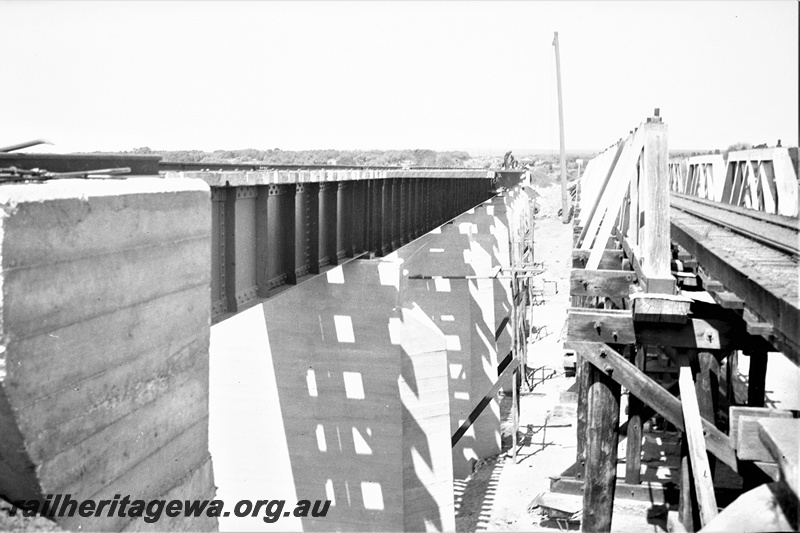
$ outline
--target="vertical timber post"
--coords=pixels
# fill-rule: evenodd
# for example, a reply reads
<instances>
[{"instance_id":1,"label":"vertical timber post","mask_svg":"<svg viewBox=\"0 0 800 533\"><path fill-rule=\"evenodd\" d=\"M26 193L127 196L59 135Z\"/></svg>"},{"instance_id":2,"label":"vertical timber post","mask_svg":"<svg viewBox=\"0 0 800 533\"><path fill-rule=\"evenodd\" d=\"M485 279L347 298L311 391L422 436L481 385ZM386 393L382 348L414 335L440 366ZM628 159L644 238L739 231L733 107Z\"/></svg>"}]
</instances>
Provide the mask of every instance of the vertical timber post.
<instances>
[{"instance_id":1,"label":"vertical timber post","mask_svg":"<svg viewBox=\"0 0 800 533\"><path fill-rule=\"evenodd\" d=\"M583 506L584 511L581 526L582 532L610 532L611 526L616 478L620 391L620 386L594 365L590 365L590 385L588 393L588 408L586 434L586 461Z\"/></svg>"},{"instance_id":2,"label":"vertical timber post","mask_svg":"<svg viewBox=\"0 0 800 533\"><path fill-rule=\"evenodd\" d=\"M626 466L625 483L638 485L641 480L641 475L640 471L641 463L642 435L642 424L641 413L644 404L641 400L629 393L628 412L629 412L628 423L626 455ZM646 352L644 347L639 345L634 345L630 347L631 351L631 357L636 367L643 372L645 371Z\"/></svg>"},{"instance_id":3,"label":"vertical timber post","mask_svg":"<svg viewBox=\"0 0 800 533\"><path fill-rule=\"evenodd\" d=\"M639 211L646 217L640 224L641 238L639 242L642 257L647 259L642 265L647 282L647 292L656 293L675 294L675 281L671 274L670 263L671 259L669 213L669 183L667 125L661 122L657 108L653 116L643 125L644 129L643 165L644 179L638 184L642 189L639 194L640 200Z\"/></svg>"},{"instance_id":4,"label":"vertical timber post","mask_svg":"<svg viewBox=\"0 0 800 533\"><path fill-rule=\"evenodd\" d=\"M765 400L765 383L767 368L768 352L754 350L748 354L750 357L750 363L748 375L748 406L753 407L763 407Z\"/></svg>"}]
</instances>

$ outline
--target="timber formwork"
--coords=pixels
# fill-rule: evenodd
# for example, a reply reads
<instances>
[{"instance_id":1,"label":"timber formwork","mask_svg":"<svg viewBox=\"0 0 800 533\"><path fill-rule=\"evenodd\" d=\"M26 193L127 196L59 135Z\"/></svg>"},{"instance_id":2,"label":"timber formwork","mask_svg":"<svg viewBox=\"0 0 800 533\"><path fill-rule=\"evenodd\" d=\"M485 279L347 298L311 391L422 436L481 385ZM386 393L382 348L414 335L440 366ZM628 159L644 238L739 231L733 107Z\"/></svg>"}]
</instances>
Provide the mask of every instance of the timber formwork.
<instances>
[{"instance_id":1,"label":"timber formwork","mask_svg":"<svg viewBox=\"0 0 800 533\"><path fill-rule=\"evenodd\" d=\"M734 527L755 531L797 527L798 430L796 412L764 408L764 382L768 352L777 350L772 342L792 337L797 327L783 324L780 310L773 318L782 337L755 324L741 311L749 306L775 305L790 316L797 311L797 291L748 292L743 300L725 292L724 286L702 271L703 263L726 263L740 273L747 271L730 255L690 257L684 249L703 239L691 234L692 240L670 223L670 170L668 165L666 125L656 115L627 137L592 160L575 192L577 202L571 282L572 307L568 313L566 347L575 351L578 358L578 447L575 465L553 481L550 490L583 494L582 531L611 531L614 495L644 499L663 504L677 503L679 525L688 531ZM656 414L680 434L680 467L671 485L642 480L642 432ZM736 390L738 352L750 355L749 383L744 407ZM623 480L618 480L618 442L627 438ZM717 481L734 474L743 488L727 493ZM694 191L713 191L725 187L690 179L688 189ZM620 426L621 387L628 392L627 421ZM683 248L670 244L670 229L682 244ZM796 198L796 191L782 192L782 198ZM793 419L776 424L774 417ZM724 294L715 300L707 292ZM796 360L791 348L786 355Z\"/></svg>"}]
</instances>

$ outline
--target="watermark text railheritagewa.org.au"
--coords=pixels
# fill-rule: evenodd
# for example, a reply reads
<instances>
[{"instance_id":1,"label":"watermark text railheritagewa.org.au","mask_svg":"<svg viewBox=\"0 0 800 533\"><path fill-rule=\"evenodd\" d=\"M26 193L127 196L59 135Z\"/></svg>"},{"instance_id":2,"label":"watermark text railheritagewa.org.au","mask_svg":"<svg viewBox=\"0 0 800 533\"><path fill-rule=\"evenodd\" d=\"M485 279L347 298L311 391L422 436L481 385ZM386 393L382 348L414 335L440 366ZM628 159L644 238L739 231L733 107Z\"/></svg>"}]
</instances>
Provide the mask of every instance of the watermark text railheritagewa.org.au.
<instances>
[{"instance_id":1,"label":"watermark text railheritagewa.org.au","mask_svg":"<svg viewBox=\"0 0 800 533\"><path fill-rule=\"evenodd\" d=\"M39 515L51 518L75 517L118 517L141 518L148 523L158 522L163 516L170 517L226 517L230 516L243 517L256 517L261 516L264 522L272 523L283 517L325 517L330 507L330 500L300 500L296 504L294 508L286 507L286 500L239 500L231 511L225 510L224 502L220 500L132 500L130 496L115 495L113 500L73 500L70 494L47 495L44 500L11 500L3 497L15 505L6 511L9 516L15 516L18 512L23 516L30 517Z\"/></svg>"}]
</instances>

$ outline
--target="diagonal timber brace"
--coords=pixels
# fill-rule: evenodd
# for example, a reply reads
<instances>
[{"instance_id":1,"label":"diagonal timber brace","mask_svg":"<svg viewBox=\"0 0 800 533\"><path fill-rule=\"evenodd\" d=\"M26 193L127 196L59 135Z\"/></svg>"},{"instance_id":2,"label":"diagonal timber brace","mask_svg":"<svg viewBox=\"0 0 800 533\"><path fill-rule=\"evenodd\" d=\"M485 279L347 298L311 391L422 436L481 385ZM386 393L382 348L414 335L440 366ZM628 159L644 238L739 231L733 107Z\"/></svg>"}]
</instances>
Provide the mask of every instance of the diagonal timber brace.
<instances>
[{"instance_id":1,"label":"diagonal timber brace","mask_svg":"<svg viewBox=\"0 0 800 533\"><path fill-rule=\"evenodd\" d=\"M685 431L681 402L660 385L640 370L607 344L600 342L566 342L565 347L576 351L577 357L584 357L602 372L624 387L679 429ZM710 452L736 472L738 469L736 456L729 437L715 427L713 423L703 419L702 424L706 447Z\"/></svg>"}]
</instances>

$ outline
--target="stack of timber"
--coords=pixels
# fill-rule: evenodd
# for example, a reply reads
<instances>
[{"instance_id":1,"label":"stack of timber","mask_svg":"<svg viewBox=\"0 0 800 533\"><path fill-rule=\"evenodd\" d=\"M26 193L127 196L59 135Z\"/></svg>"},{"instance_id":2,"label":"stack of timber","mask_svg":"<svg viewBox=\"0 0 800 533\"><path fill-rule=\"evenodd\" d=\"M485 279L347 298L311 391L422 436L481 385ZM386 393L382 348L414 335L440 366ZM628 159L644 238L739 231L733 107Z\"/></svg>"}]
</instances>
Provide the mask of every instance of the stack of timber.
<instances>
[{"instance_id":1,"label":"stack of timber","mask_svg":"<svg viewBox=\"0 0 800 533\"><path fill-rule=\"evenodd\" d=\"M572 305L568 315L565 347L577 353L578 409L578 447L575 465L553 480L550 490L582 493L584 510L581 523L582 531L611 531L614 494L668 501L669 485L642 481L642 431L656 414L678 433L681 444L676 528L716 530L749 501L771 502L756 516L752 530L779 530L786 525L797 528L797 478L798 434L777 430L774 416L796 418L797 412L763 409L767 353L776 350L769 337L749 325L734 294L726 294L722 283L716 289L721 298L717 301L701 288L711 289L711 276L703 280L703 261L670 242L670 171L667 156L667 127L657 115L591 161L582 179L575 229L571 289ZM740 351L750 355L751 364L746 407L740 407L735 393L736 359ZM731 499L719 481L732 472L738 475L747 492L720 512L721 502ZM626 441L624 480L617 480L618 442ZM620 426L621 387L628 392L627 421ZM663 362L653 369L655 357Z\"/></svg>"}]
</instances>

